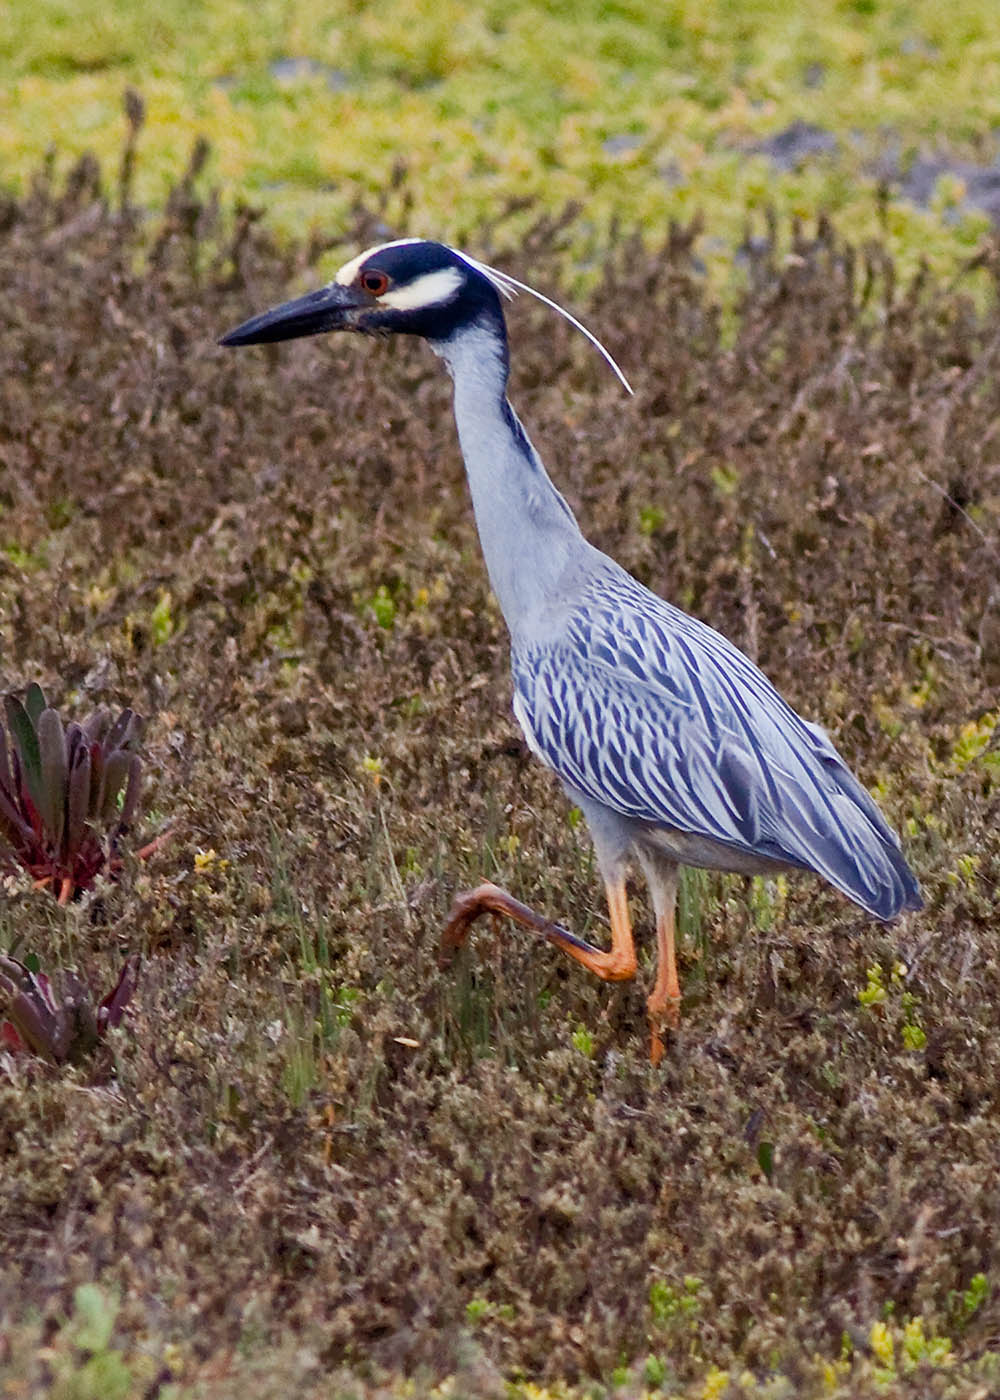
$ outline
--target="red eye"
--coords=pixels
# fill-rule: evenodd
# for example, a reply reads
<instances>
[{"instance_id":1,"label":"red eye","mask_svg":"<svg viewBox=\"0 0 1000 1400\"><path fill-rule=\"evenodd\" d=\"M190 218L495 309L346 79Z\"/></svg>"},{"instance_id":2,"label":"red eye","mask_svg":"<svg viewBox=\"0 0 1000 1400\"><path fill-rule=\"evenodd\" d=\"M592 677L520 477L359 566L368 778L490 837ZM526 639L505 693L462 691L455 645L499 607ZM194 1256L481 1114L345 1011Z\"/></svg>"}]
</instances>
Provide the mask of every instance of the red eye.
<instances>
[{"instance_id":1,"label":"red eye","mask_svg":"<svg viewBox=\"0 0 1000 1400\"><path fill-rule=\"evenodd\" d=\"M387 290L389 283L388 277L382 272L372 269L361 272L360 283L363 290L374 296L380 296Z\"/></svg>"}]
</instances>

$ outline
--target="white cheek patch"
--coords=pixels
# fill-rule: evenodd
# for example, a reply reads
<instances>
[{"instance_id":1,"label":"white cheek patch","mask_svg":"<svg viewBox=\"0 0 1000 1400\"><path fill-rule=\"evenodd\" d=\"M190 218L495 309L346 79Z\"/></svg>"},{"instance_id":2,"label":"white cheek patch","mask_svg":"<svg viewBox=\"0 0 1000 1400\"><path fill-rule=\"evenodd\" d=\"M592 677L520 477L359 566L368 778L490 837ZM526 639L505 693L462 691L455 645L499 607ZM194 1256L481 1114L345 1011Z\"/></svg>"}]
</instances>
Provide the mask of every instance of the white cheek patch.
<instances>
[{"instance_id":1,"label":"white cheek patch","mask_svg":"<svg viewBox=\"0 0 1000 1400\"><path fill-rule=\"evenodd\" d=\"M371 247L359 254L341 267L335 275L334 282L340 285L347 286L352 285L356 279L362 265L375 253L387 248L403 246L420 242L418 238L406 238Z\"/></svg>"},{"instance_id":2,"label":"white cheek patch","mask_svg":"<svg viewBox=\"0 0 1000 1400\"><path fill-rule=\"evenodd\" d=\"M451 301L467 279L458 268L450 267L425 274L406 284L383 293L377 300L379 306L402 311L421 309L444 305Z\"/></svg>"}]
</instances>

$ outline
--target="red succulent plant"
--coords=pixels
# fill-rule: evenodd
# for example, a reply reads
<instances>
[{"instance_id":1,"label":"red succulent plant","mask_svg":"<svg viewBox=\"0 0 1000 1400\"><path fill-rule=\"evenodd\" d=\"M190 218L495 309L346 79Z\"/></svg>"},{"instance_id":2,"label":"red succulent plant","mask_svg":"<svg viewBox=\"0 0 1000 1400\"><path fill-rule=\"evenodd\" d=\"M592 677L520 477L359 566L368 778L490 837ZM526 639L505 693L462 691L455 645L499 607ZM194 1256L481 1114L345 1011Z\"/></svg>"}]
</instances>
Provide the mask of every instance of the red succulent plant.
<instances>
[{"instance_id":1,"label":"red succulent plant","mask_svg":"<svg viewBox=\"0 0 1000 1400\"><path fill-rule=\"evenodd\" d=\"M114 720L110 711L101 706L85 722L64 724L56 711L48 706L40 686L32 684L22 701L10 694L4 700L8 734L0 724L0 866L25 868L39 887L49 887L61 904L69 901L77 891L90 888L102 868L119 868L118 843L131 825L138 806L142 760L138 751L145 720L126 707ZM155 843L136 853L143 857Z\"/></svg>"}]
</instances>

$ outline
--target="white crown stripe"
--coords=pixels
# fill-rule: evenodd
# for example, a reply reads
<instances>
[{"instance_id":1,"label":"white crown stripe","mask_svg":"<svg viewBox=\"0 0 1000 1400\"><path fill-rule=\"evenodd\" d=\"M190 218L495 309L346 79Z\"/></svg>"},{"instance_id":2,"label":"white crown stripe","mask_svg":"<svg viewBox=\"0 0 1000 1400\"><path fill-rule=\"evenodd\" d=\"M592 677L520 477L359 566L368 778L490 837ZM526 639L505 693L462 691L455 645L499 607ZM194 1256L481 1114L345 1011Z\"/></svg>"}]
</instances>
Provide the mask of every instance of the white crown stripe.
<instances>
[{"instance_id":1,"label":"white crown stripe","mask_svg":"<svg viewBox=\"0 0 1000 1400\"><path fill-rule=\"evenodd\" d=\"M340 285L349 286L354 282L361 267L371 255L384 249L419 243L424 240L416 238L405 238L378 245L374 245L359 254L341 267L335 275L334 282Z\"/></svg>"}]
</instances>

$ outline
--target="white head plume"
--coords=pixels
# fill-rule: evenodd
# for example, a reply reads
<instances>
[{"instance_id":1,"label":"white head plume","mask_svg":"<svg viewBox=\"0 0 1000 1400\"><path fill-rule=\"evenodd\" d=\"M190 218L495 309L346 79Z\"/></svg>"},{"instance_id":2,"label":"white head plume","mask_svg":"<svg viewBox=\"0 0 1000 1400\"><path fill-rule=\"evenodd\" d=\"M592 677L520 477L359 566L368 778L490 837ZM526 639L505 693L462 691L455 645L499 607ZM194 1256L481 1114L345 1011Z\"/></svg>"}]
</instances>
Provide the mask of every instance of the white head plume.
<instances>
[{"instance_id":1,"label":"white head plume","mask_svg":"<svg viewBox=\"0 0 1000 1400\"><path fill-rule=\"evenodd\" d=\"M526 292L557 312L586 337L610 366L630 396L634 391L622 370L607 349L589 329L567 310L541 292L511 276L480 261L457 249L451 249L471 267L486 277L501 295L512 300L520 290Z\"/></svg>"}]
</instances>

